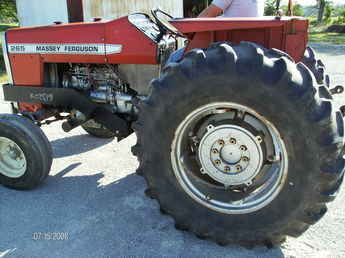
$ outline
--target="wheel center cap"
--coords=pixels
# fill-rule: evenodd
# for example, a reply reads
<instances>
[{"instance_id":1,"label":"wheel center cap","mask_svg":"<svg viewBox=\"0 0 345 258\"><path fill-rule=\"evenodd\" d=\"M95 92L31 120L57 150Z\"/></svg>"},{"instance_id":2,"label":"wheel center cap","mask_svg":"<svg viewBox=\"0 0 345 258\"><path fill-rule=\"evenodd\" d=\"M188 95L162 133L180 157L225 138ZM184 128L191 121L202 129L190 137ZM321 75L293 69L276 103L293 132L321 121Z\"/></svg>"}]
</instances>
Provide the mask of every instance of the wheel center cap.
<instances>
[{"instance_id":1,"label":"wheel center cap","mask_svg":"<svg viewBox=\"0 0 345 258\"><path fill-rule=\"evenodd\" d=\"M221 149L221 157L225 162L230 164L234 164L238 163L241 159L242 157L242 153L241 153L238 145L232 145L228 144Z\"/></svg>"},{"instance_id":2,"label":"wheel center cap","mask_svg":"<svg viewBox=\"0 0 345 258\"><path fill-rule=\"evenodd\" d=\"M4 137L0 137L0 174L2 174L10 178L17 178L21 177L25 173L27 166L27 164L25 156L23 151L22 150L15 142L8 138Z\"/></svg>"},{"instance_id":3,"label":"wheel center cap","mask_svg":"<svg viewBox=\"0 0 345 258\"><path fill-rule=\"evenodd\" d=\"M211 125L207 127L207 132L203 137L199 145L199 159L202 166L201 170L203 174L207 174L216 181L225 185L226 186L247 184L245 185L251 185L254 178L259 173L263 163L263 154L261 146L262 139L252 133L246 129L237 125L233 125L223 125L215 127Z\"/></svg>"}]
</instances>

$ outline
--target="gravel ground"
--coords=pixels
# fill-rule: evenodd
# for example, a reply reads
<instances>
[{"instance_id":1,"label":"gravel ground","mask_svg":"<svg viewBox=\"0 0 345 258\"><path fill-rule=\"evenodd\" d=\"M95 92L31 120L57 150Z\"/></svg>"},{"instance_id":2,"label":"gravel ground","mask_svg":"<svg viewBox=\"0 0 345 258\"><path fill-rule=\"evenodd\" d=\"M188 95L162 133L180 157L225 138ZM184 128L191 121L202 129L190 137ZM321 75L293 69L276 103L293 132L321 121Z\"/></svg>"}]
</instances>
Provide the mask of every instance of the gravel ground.
<instances>
[{"instance_id":1,"label":"gravel ground","mask_svg":"<svg viewBox=\"0 0 345 258\"><path fill-rule=\"evenodd\" d=\"M50 175L43 187L27 192L20 192L0 187L0 257L122 257L126 256L167 257L315 257L345 257L344 233L345 229L345 194L342 190L336 201L329 205L330 210L324 218L298 239L291 238L279 248L269 249L262 247L249 250L236 246L222 247L210 242L200 240L187 232L176 231L172 219L159 213L157 202L144 197L145 181L134 174L138 164L135 157L131 156L130 149L136 140L134 135L120 142L92 138L79 128L69 134L65 134L58 123L43 129L52 143L54 151L54 160ZM335 48L316 45L315 47L327 66L335 85L345 81L345 49ZM33 240L40 237L39 232L43 233L60 232L67 232L68 240Z\"/></svg>"}]
</instances>

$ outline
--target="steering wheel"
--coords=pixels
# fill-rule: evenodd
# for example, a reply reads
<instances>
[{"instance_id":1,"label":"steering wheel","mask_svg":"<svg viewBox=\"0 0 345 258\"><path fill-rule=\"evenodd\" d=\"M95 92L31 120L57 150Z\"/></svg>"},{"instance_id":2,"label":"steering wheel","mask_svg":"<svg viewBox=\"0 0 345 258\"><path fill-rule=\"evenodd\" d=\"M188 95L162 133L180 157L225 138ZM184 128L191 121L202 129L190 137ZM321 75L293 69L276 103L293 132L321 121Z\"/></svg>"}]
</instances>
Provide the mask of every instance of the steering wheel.
<instances>
[{"instance_id":1,"label":"steering wheel","mask_svg":"<svg viewBox=\"0 0 345 258\"><path fill-rule=\"evenodd\" d=\"M158 8L158 9L151 10L151 13L155 20L158 26L163 34L168 33L181 37L186 37L180 32L179 32L177 28L170 24L168 20L165 20L159 17L159 14L163 16L167 17L170 19L174 19L174 17L167 13L163 11Z\"/></svg>"}]
</instances>

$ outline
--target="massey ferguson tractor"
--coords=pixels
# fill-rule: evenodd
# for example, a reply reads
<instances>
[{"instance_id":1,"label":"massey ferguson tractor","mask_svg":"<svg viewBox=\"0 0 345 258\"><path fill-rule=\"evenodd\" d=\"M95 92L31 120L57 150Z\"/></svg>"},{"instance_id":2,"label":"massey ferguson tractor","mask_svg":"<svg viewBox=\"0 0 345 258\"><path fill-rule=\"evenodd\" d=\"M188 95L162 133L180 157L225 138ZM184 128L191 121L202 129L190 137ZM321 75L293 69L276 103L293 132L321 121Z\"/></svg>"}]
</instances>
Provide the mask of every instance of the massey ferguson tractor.
<instances>
[{"instance_id":1,"label":"massey ferguson tractor","mask_svg":"<svg viewBox=\"0 0 345 258\"><path fill-rule=\"evenodd\" d=\"M89 134L100 137L116 137L120 140L136 132L137 144L131 149L141 163L136 173L145 177L148 187L146 195L159 201L161 212L173 217L178 229L189 230L198 237L210 239L222 245L235 243L247 246L280 244L287 236L298 237L327 213L326 204L334 199L344 178L344 124L342 111L334 106L333 95L342 91L341 87L331 88L329 77L324 74L324 65L307 46L308 36L308 21L299 17L223 18L175 19L160 10L154 10L151 15L137 13L114 20L13 29L6 32L3 39L4 54L10 82L2 86L5 100L11 102L13 114L0 115L0 183L6 187L22 190L35 188L47 178L52 164L52 148L39 126L63 119L63 129L67 132L81 125ZM177 51L178 42L183 42L184 46Z\"/></svg>"}]
</instances>

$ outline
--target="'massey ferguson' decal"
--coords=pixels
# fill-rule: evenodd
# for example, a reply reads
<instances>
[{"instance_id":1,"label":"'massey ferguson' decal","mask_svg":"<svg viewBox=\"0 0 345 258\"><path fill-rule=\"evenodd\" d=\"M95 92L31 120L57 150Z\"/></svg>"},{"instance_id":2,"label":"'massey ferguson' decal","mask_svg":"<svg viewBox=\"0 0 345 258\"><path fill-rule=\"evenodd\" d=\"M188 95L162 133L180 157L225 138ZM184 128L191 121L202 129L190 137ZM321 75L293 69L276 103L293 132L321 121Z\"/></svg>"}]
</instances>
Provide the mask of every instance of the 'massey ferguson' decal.
<instances>
[{"instance_id":1,"label":"'massey ferguson' decal","mask_svg":"<svg viewBox=\"0 0 345 258\"><path fill-rule=\"evenodd\" d=\"M87 55L101 55L121 53L122 49L122 45L112 44L8 44L8 52L11 54L64 54Z\"/></svg>"}]
</instances>

